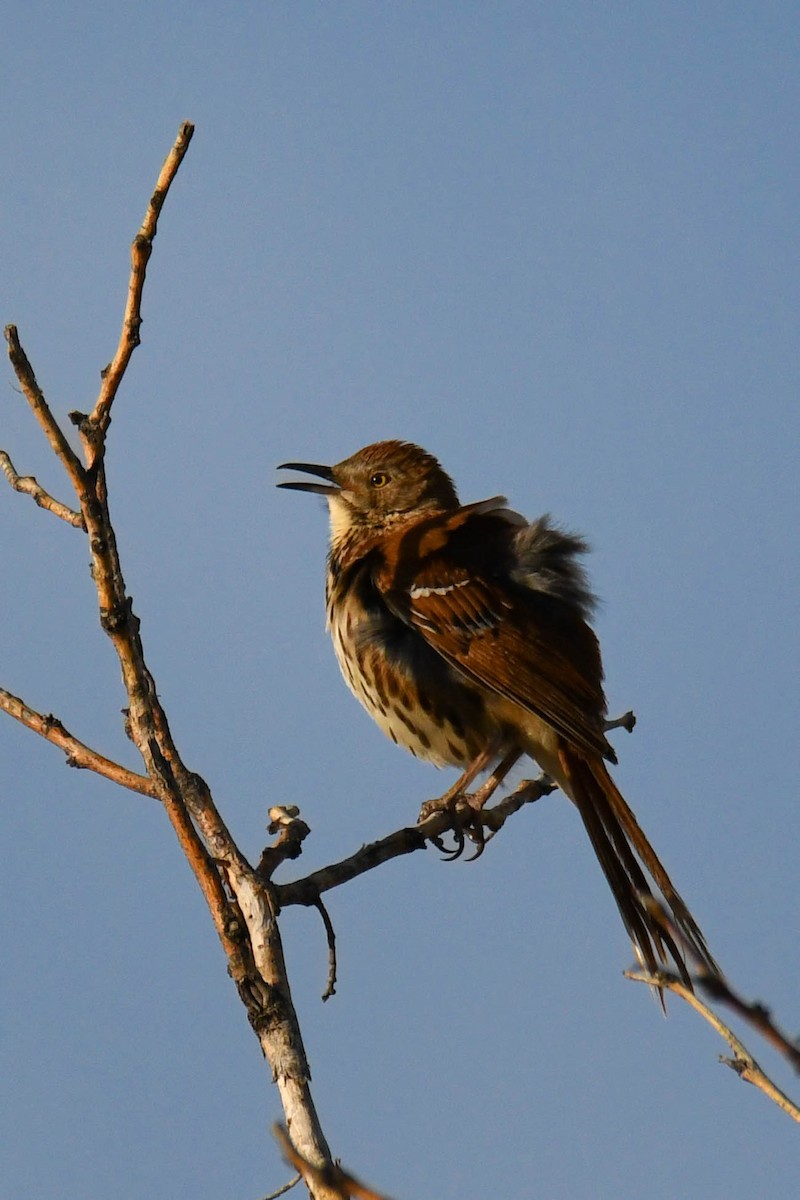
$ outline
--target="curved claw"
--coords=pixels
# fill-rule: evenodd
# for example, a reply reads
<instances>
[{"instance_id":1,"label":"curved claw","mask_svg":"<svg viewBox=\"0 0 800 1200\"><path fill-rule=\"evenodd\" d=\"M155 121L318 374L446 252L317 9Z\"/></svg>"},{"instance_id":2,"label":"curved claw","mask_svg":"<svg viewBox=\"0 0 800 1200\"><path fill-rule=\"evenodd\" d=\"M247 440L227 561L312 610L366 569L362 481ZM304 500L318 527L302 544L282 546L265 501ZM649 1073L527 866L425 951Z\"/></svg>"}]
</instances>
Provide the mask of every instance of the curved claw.
<instances>
[{"instance_id":1,"label":"curved claw","mask_svg":"<svg viewBox=\"0 0 800 1200\"><path fill-rule=\"evenodd\" d=\"M449 794L423 803L418 816L418 823L422 823L436 813L445 813L449 818L449 830L454 835L455 845L452 849L447 849L441 836L437 835L430 837L430 841L441 853L444 861L454 861L462 855L465 848L466 839L465 834L465 822L462 815L463 801L461 797Z\"/></svg>"},{"instance_id":2,"label":"curved claw","mask_svg":"<svg viewBox=\"0 0 800 1200\"><path fill-rule=\"evenodd\" d=\"M456 861L464 852L466 840L464 830L461 824L455 809L452 810L453 822L451 828L455 841L455 846L452 850L443 852L443 861L450 862Z\"/></svg>"},{"instance_id":3,"label":"curved claw","mask_svg":"<svg viewBox=\"0 0 800 1200\"><path fill-rule=\"evenodd\" d=\"M487 842L483 825L478 816L477 819L473 819L469 827L469 834L476 847L475 852L465 859L465 862L474 862L482 856Z\"/></svg>"},{"instance_id":4,"label":"curved claw","mask_svg":"<svg viewBox=\"0 0 800 1200\"><path fill-rule=\"evenodd\" d=\"M435 813L445 813L450 819L449 831L453 834L455 845L450 851L445 847L443 839L440 835L433 835L429 839L442 855L444 861L454 861L463 855L468 837L475 846L475 852L463 861L474 862L483 854L488 839L481 816L481 804L475 802L477 798L464 794L460 796L445 796L424 803L421 807L418 821L423 822Z\"/></svg>"}]
</instances>

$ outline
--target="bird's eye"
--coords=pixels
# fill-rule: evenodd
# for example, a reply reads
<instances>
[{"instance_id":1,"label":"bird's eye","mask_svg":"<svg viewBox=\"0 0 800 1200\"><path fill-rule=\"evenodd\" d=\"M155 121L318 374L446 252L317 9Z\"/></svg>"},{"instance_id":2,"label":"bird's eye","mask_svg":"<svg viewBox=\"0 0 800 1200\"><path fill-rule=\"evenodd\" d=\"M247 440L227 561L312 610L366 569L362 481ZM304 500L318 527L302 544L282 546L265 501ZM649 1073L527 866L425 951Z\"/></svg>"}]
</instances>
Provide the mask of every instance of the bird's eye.
<instances>
[{"instance_id":1,"label":"bird's eye","mask_svg":"<svg viewBox=\"0 0 800 1200\"><path fill-rule=\"evenodd\" d=\"M390 477L386 472L378 471L371 475L370 480L370 485L375 488L381 488L387 485L390 481Z\"/></svg>"}]
</instances>

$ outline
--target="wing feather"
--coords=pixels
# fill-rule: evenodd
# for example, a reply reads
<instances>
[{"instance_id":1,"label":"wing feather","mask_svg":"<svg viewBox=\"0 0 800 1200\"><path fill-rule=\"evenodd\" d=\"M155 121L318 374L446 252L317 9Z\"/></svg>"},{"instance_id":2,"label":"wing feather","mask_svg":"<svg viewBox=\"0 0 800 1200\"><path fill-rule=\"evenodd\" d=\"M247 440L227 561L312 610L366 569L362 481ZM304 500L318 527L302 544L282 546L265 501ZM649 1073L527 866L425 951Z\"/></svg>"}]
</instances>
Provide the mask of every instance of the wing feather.
<instances>
[{"instance_id":1,"label":"wing feather","mask_svg":"<svg viewBox=\"0 0 800 1200\"><path fill-rule=\"evenodd\" d=\"M549 723L575 747L613 760L613 752L604 735L605 699L602 686L602 669L596 636L573 606L556 597L516 583L509 573L488 570L476 548L476 534L486 534L486 528L467 530L461 524L455 546L427 531L431 552L423 556L413 555L413 572L405 569L400 539L394 556L377 575L376 583L393 613L417 631L447 662L474 683L512 701ZM492 519L497 561L497 535L513 536L515 529L494 519L475 515L469 524L482 527ZM470 554L459 555L458 548L469 544Z\"/></svg>"}]
</instances>

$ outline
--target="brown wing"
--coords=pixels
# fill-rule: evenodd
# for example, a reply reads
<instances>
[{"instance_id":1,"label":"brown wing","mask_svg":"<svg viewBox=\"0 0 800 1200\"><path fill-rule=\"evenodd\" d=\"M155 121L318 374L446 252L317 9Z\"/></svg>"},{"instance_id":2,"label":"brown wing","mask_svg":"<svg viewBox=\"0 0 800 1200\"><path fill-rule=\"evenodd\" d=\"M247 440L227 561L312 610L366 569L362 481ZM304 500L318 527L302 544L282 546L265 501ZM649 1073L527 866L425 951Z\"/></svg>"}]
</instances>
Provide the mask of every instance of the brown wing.
<instances>
[{"instance_id":1,"label":"brown wing","mask_svg":"<svg viewBox=\"0 0 800 1200\"><path fill-rule=\"evenodd\" d=\"M595 634L568 603L513 582L503 558L513 529L496 516L475 516L455 526L463 511L425 522L425 529L399 535L375 581L390 609L420 634L444 659L474 683L505 697L548 722L570 745L587 753L613 759L613 752L603 733L605 710L600 656ZM447 539L447 524L452 521L453 538Z\"/></svg>"}]
</instances>

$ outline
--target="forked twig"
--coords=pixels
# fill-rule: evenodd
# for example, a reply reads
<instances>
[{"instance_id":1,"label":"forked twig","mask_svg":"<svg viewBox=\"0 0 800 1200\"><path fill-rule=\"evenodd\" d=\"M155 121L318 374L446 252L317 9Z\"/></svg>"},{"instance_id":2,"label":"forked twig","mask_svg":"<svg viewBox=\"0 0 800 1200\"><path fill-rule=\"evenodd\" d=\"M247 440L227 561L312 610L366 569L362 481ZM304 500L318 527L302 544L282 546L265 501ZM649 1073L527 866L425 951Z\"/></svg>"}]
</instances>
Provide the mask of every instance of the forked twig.
<instances>
[{"instance_id":1,"label":"forked twig","mask_svg":"<svg viewBox=\"0 0 800 1200\"><path fill-rule=\"evenodd\" d=\"M736 992L722 973L710 971L705 963L700 962L691 944L671 919L664 906L653 896L643 897L651 914L669 936L679 943L696 970L692 983L721 1003L729 1007L761 1035L790 1062L794 1069L800 1071L800 1046L779 1029L765 1005L747 1001ZM800 1107L779 1089L733 1032L708 1005L704 1003L687 984L670 971L649 972L641 969L625 972L627 978L669 991L683 999L709 1023L723 1037L734 1052L733 1060L721 1055L720 1060L734 1070L741 1078L757 1087L794 1120L800 1122Z\"/></svg>"},{"instance_id":2,"label":"forked twig","mask_svg":"<svg viewBox=\"0 0 800 1200\"><path fill-rule=\"evenodd\" d=\"M102 626L115 647L130 703L129 732L142 756L148 774L140 775L101 755L71 735L55 716L41 714L10 693L0 689L0 708L66 753L69 765L90 769L126 788L161 800L201 887L228 960L228 965L279 1087L292 1137L278 1126L275 1136L317 1200L385 1200L333 1163L310 1095L308 1067L290 992L276 917L281 907L291 904L313 905L320 911L328 937L329 972L325 998L334 993L336 977L335 935L321 895L394 857L422 849L452 827L452 814L436 813L419 825L402 829L342 860L293 883L274 885L271 875L279 863L299 855L307 828L289 809L279 822L279 836L255 871L237 847L214 804L207 784L183 764L147 664L132 601L127 593L107 502L104 456L112 406L140 335L142 298L147 268L164 202L190 144L194 126L185 123L165 161L131 249L131 270L119 341L90 414L71 414L80 432L85 461L83 465L50 410L13 324L5 329L10 358L25 397L74 488L80 512L72 510L45 491L32 476L19 476L7 454L0 451L0 466L12 488L31 497L41 507L88 534ZM730 1029L676 975L629 972L627 977L678 994L716 1028L733 1049L734 1059L724 1061L798 1121L800 1110L769 1079ZM800 1050L778 1030L764 1006L746 1004L723 979L704 975L696 981L719 1001L729 1004L798 1065ZM481 827L495 834L512 814L555 788L546 777L526 783L497 805L474 814ZM633 728L632 713L608 723L607 728Z\"/></svg>"},{"instance_id":3,"label":"forked twig","mask_svg":"<svg viewBox=\"0 0 800 1200\"><path fill-rule=\"evenodd\" d=\"M776 1024L768 1007L759 1001L748 1001L736 992L722 972L711 972L704 963L699 962L693 948L672 920L663 905L653 896L643 898L651 914L674 940L679 941L687 956L695 965L696 972L693 981L713 999L729 1007L761 1035L770 1044L789 1061L795 1071L800 1072L800 1043L789 1038Z\"/></svg>"},{"instance_id":4,"label":"forked twig","mask_svg":"<svg viewBox=\"0 0 800 1200\"><path fill-rule=\"evenodd\" d=\"M680 997L705 1019L728 1044L733 1052L733 1059L720 1055L720 1061L734 1070L739 1077L755 1086L796 1122L800 1123L800 1107L781 1090L763 1070L741 1041L716 1013L675 975L667 971L651 972L636 970L625 972L625 977L652 987L669 991ZM697 982L703 987L703 978L698 978Z\"/></svg>"},{"instance_id":5,"label":"forked twig","mask_svg":"<svg viewBox=\"0 0 800 1200\"><path fill-rule=\"evenodd\" d=\"M162 803L205 898L235 982L277 1084L294 1141L310 1161L322 1165L332 1158L310 1094L308 1067L288 982L270 886L258 877L233 840L203 780L186 767L175 745L154 679L146 663L139 622L127 591L108 504L104 459L111 407L139 337L144 278L164 200L192 138L193 126L184 123L163 166L131 251L131 269L121 334L115 355L103 374L100 392L90 415L70 414L79 429L86 462L83 466L51 412L13 325L6 330L10 359L26 399L72 483L86 528L102 628L115 648L128 698L127 731L145 761L147 788L136 776L123 780L116 765L102 758L70 736L55 717L45 717L10 695L5 709L27 726L64 748L73 760L150 794L150 788ZM315 1200L332 1200L337 1193L320 1185L315 1191Z\"/></svg>"}]
</instances>

